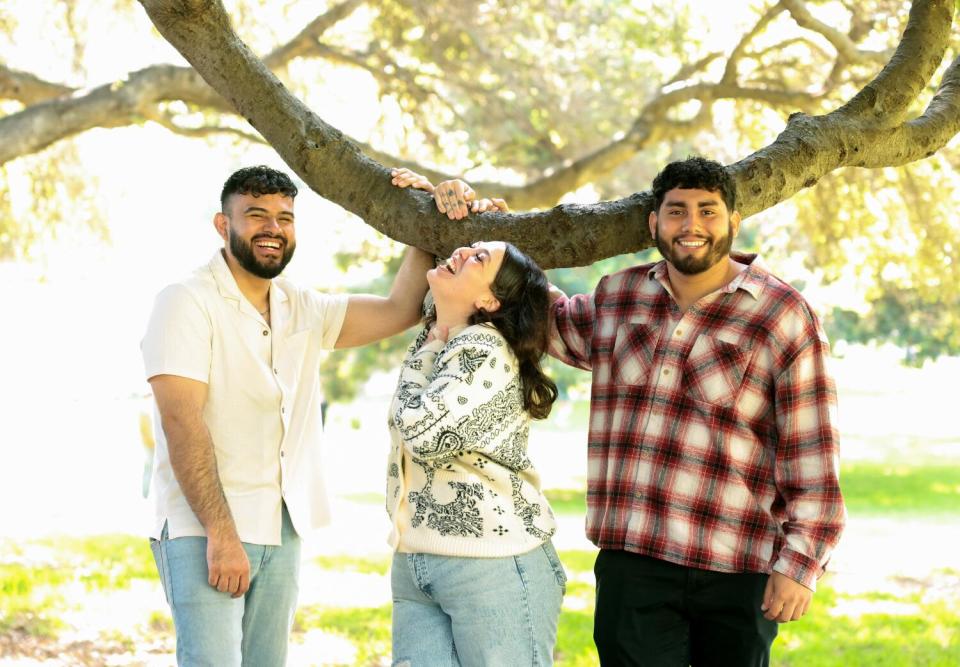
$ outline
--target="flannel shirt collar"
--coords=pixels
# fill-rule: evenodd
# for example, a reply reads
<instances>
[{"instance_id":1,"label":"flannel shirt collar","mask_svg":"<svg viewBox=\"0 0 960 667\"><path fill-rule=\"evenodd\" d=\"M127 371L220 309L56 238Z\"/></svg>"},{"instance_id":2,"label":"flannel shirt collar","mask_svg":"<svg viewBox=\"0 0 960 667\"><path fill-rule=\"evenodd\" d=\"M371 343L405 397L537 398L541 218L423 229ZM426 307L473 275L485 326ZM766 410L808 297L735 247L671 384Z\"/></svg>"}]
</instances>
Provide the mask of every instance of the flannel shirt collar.
<instances>
[{"instance_id":1,"label":"flannel shirt collar","mask_svg":"<svg viewBox=\"0 0 960 667\"><path fill-rule=\"evenodd\" d=\"M746 253L732 252L731 256L734 260L747 265L746 269L739 274L719 291L726 293L732 293L739 289L743 289L755 299L759 298L768 275L768 271L762 259L755 253L748 254ZM666 260L662 260L652 265L647 274L649 279L655 280L665 287L669 284L667 276Z\"/></svg>"}]
</instances>

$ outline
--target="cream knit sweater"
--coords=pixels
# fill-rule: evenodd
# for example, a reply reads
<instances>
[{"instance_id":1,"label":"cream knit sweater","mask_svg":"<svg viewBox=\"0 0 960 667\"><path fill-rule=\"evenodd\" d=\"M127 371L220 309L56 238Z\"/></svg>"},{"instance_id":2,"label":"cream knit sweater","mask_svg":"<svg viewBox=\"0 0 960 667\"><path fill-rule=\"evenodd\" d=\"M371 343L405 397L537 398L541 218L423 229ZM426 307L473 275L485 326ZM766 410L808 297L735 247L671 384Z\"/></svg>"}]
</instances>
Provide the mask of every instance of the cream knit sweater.
<instances>
[{"instance_id":1,"label":"cream knit sweater","mask_svg":"<svg viewBox=\"0 0 960 667\"><path fill-rule=\"evenodd\" d=\"M530 417L523 408L518 364L504 337L492 325L473 325L453 333L446 344L436 340L423 344L428 332L423 331L410 349L402 366L389 417L391 447L388 466L386 506L394 525L389 542L401 552L473 557L500 557L529 552L550 538L556 530L554 517L540 489L540 479L527 456Z\"/></svg>"}]
</instances>

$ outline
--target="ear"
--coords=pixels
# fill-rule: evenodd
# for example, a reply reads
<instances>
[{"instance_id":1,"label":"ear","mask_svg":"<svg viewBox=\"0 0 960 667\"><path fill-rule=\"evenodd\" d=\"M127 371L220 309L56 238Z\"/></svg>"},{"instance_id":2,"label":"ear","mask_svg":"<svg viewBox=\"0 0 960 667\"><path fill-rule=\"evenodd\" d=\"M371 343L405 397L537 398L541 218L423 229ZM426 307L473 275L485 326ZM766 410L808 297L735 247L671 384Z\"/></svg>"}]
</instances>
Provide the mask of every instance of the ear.
<instances>
[{"instance_id":1,"label":"ear","mask_svg":"<svg viewBox=\"0 0 960 667\"><path fill-rule=\"evenodd\" d=\"M656 236L657 217L657 213L655 211L651 211L648 217L649 230L652 238Z\"/></svg>"},{"instance_id":2,"label":"ear","mask_svg":"<svg viewBox=\"0 0 960 667\"><path fill-rule=\"evenodd\" d=\"M217 212L213 219L213 223L216 230L223 240L227 241L227 226L229 225L229 221L226 215L221 212Z\"/></svg>"},{"instance_id":3,"label":"ear","mask_svg":"<svg viewBox=\"0 0 960 667\"><path fill-rule=\"evenodd\" d=\"M738 211L734 211L730 216L730 221L732 236L735 238L738 234L742 218Z\"/></svg>"},{"instance_id":4,"label":"ear","mask_svg":"<svg viewBox=\"0 0 960 667\"><path fill-rule=\"evenodd\" d=\"M477 299L475 303L475 309L482 309L487 312L490 313L497 311L501 305L498 299L490 292L488 295Z\"/></svg>"}]
</instances>

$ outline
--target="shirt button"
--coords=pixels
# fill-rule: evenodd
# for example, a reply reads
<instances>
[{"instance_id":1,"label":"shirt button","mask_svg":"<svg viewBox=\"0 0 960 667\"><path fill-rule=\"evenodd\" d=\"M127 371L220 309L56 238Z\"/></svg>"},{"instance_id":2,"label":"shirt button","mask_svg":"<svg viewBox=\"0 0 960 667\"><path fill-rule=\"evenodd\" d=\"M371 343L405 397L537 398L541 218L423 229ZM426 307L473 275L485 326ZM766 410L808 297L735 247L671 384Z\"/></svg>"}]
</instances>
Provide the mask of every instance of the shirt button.
<instances>
[{"instance_id":1,"label":"shirt button","mask_svg":"<svg viewBox=\"0 0 960 667\"><path fill-rule=\"evenodd\" d=\"M662 374L662 375L667 376L670 374L670 373L669 369L663 369Z\"/></svg>"},{"instance_id":2,"label":"shirt button","mask_svg":"<svg viewBox=\"0 0 960 667\"><path fill-rule=\"evenodd\" d=\"M281 450L280 454L281 458L285 456L285 452Z\"/></svg>"},{"instance_id":3,"label":"shirt button","mask_svg":"<svg viewBox=\"0 0 960 667\"><path fill-rule=\"evenodd\" d=\"M274 368L273 371L276 374L278 374L278 369Z\"/></svg>"},{"instance_id":4,"label":"shirt button","mask_svg":"<svg viewBox=\"0 0 960 667\"><path fill-rule=\"evenodd\" d=\"M265 329L262 331L262 335L264 336L268 336L269 335L269 331Z\"/></svg>"},{"instance_id":5,"label":"shirt button","mask_svg":"<svg viewBox=\"0 0 960 667\"><path fill-rule=\"evenodd\" d=\"M281 408L281 412L282 414L285 413L285 407L282 406Z\"/></svg>"},{"instance_id":6,"label":"shirt button","mask_svg":"<svg viewBox=\"0 0 960 667\"><path fill-rule=\"evenodd\" d=\"M681 329L676 329L675 331L675 335L680 336L683 334L683 330Z\"/></svg>"}]
</instances>

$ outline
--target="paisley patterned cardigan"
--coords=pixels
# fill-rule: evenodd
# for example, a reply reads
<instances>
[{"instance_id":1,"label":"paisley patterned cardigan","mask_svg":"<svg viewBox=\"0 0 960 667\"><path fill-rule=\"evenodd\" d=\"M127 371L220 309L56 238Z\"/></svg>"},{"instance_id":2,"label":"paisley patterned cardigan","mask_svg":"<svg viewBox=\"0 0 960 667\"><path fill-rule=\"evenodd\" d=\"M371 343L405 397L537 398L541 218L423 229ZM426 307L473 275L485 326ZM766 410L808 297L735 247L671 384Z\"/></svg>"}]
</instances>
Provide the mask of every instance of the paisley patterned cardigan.
<instances>
[{"instance_id":1,"label":"paisley patterned cardigan","mask_svg":"<svg viewBox=\"0 0 960 667\"><path fill-rule=\"evenodd\" d=\"M447 343L435 340L425 344L426 330L421 333L404 360L389 415L391 446L388 467L386 506L393 523L390 544L402 552L471 557L502 557L528 552L549 539L556 530L555 518L540 488L540 480L527 455L530 416L523 408L518 364L505 339L493 325L471 325L451 335Z\"/></svg>"}]
</instances>

